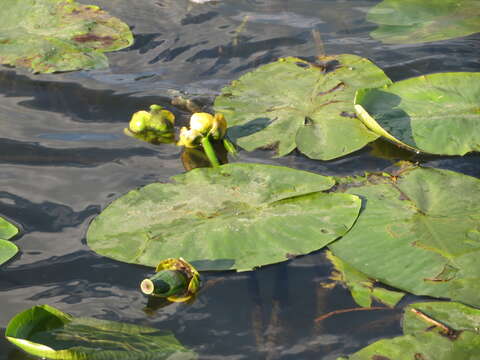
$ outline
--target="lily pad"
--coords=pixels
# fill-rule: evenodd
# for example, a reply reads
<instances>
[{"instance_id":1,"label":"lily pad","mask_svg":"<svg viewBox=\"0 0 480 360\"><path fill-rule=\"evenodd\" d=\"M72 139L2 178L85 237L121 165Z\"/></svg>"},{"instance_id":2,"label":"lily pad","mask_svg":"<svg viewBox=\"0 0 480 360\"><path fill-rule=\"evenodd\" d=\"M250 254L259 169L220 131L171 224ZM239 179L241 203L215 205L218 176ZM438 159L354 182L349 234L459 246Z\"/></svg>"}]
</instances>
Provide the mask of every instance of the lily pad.
<instances>
[{"instance_id":1,"label":"lily pad","mask_svg":"<svg viewBox=\"0 0 480 360\"><path fill-rule=\"evenodd\" d=\"M363 89L358 91L355 98L355 105L358 116L370 129L401 146L407 147L412 150L441 155L463 155L469 152L480 150L480 73L438 73L404 80L382 88L374 89Z\"/></svg>"},{"instance_id":2,"label":"lily pad","mask_svg":"<svg viewBox=\"0 0 480 360\"><path fill-rule=\"evenodd\" d=\"M229 137L241 147L248 151L260 148L275 148L278 156L284 156L296 148L309 157L315 159L328 160L343 156L361 148L378 137L364 126L355 116L353 105L354 94L357 89L365 87L377 87L392 83L383 71L367 59L348 54L320 58L322 64L314 64L292 57L285 58L264 66L244 75L230 85L222 89L221 95L216 98L214 106L216 112L223 113L227 120Z\"/></svg>"},{"instance_id":3,"label":"lily pad","mask_svg":"<svg viewBox=\"0 0 480 360\"><path fill-rule=\"evenodd\" d=\"M18 233L18 229L12 224L0 217L0 265L4 263L13 257L18 251L18 247L9 241L6 241Z\"/></svg>"},{"instance_id":4,"label":"lily pad","mask_svg":"<svg viewBox=\"0 0 480 360\"><path fill-rule=\"evenodd\" d=\"M480 263L478 259L480 252L480 180L472 177L446 170L408 166L399 169L394 175L384 174L370 174L366 177L346 179L337 189L358 196L365 200L365 206L354 227L343 237L329 246L333 253L369 277L394 287L414 294L453 299L475 306L480 306Z\"/></svg>"},{"instance_id":5,"label":"lily pad","mask_svg":"<svg viewBox=\"0 0 480 360\"><path fill-rule=\"evenodd\" d=\"M143 360L180 359L185 360L196 359L197 355L183 347L175 338L171 332L129 324L90 318L75 318L54 308L47 305L40 305L24 311L16 315L8 324L5 335L8 340L30 354L44 358L68 360L99 360L108 359Z\"/></svg>"},{"instance_id":6,"label":"lily pad","mask_svg":"<svg viewBox=\"0 0 480 360\"><path fill-rule=\"evenodd\" d=\"M366 20L379 24L378 28L371 33L372 37L385 43L402 44L408 44L430 42L466 36L480 31L480 5L478 0L385 0L369 10Z\"/></svg>"},{"instance_id":7,"label":"lily pad","mask_svg":"<svg viewBox=\"0 0 480 360\"><path fill-rule=\"evenodd\" d=\"M459 303L449 302L427 302L412 304L406 308L403 320L403 327L404 335L390 339L384 339L376 342L348 357L349 360L385 360L389 359L402 360L425 360L429 359L442 360L473 360L478 359L478 350L480 346L480 335L478 330L480 325L480 310L469 307Z\"/></svg>"},{"instance_id":8,"label":"lily pad","mask_svg":"<svg viewBox=\"0 0 480 360\"><path fill-rule=\"evenodd\" d=\"M168 257L183 258L200 270L251 270L256 267L287 260L293 255L306 254L319 249L346 233L357 218L360 207L360 199L353 195L321 192L330 188L335 184L332 178L284 167L255 164L236 164L223 165L217 168L199 168L172 178L172 183L155 183L130 192L112 203L92 222L87 234L88 245L99 254L121 261L151 266L156 266L160 260Z\"/></svg>"},{"instance_id":9,"label":"lily pad","mask_svg":"<svg viewBox=\"0 0 480 360\"><path fill-rule=\"evenodd\" d=\"M330 277L330 279L337 283L345 284L349 289L354 300L359 306L366 307L371 307L373 300L379 301L388 306L393 307L404 297L405 293L397 291L386 289L382 287L376 286L375 281L353 267L349 264L334 255L330 251L326 251L327 258L331 261L335 268ZM330 287L331 284L322 284L326 287Z\"/></svg>"},{"instance_id":10,"label":"lily pad","mask_svg":"<svg viewBox=\"0 0 480 360\"><path fill-rule=\"evenodd\" d=\"M96 69L108 67L108 60L103 52L118 50L130 46L133 42L133 36L128 25L113 17L96 6L79 4L72 0L3 0L0 15L0 63L10 65L29 68L34 72L45 73L83 69Z\"/></svg>"}]
</instances>

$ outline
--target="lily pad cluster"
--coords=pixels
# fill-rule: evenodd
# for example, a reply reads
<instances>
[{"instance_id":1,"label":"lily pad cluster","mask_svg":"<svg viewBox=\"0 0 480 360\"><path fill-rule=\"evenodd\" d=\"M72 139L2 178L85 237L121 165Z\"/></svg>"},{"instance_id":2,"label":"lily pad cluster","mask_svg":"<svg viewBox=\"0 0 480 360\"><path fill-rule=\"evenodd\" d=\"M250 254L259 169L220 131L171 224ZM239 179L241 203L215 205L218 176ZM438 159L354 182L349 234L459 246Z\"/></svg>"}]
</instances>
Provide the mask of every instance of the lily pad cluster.
<instances>
[{"instance_id":1,"label":"lily pad cluster","mask_svg":"<svg viewBox=\"0 0 480 360\"><path fill-rule=\"evenodd\" d=\"M472 177L446 170L408 166L398 168L393 174L369 174L363 177L341 179L336 191L357 195L365 201L365 206L354 227L343 237L328 246L334 254L369 277L396 288L418 295L427 295L440 298L448 298L475 306L480 306L480 265L478 258L480 251L480 180Z\"/></svg>"},{"instance_id":2,"label":"lily pad cluster","mask_svg":"<svg viewBox=\"0 0 480 360\"><path fill-rule=\"evenodd\" d=\"M18 228L6 220L0 217L0 265L4 263L13 257L18 251L18 247L14 244L8 240L15 236L18 232Z\"/></svg>"},{"instance_id":3,"label":"lily pad cluster","mask_svg":"<svg viewBox=\"0 0 480 360\"><path fill-rule=\"evenodd\" d=\"M133 43L133 36L128 25L94 5L83 5L71 0L2 0L2 9L0 13L0 64L4 64L27 68L38 73L47 73L85 69L100 69L108 66L108 61L103 52L119 50L129 46Z\"/></svg>"},{"instance_id":4,"label":"lily pad cluster","mask_svg":"<svg viewBox=\"0 0 480 360\"><path fill-rule=\"evenodd\" d=\"M239 146L249 151L260 148L275 149L277 156L284 156L296 148L312 159L329 160L340 157L357 150L381 136L410 151L442 155L463 155L469 152L480 150L480 73L441 73L422 76L392 83L382 70L366 59L353 55L338 55L320 58L318 63L311 63L295 58L286 58L264 66L244 75L225 88L215 101L215 110L224 114L229 124L228 135Z\"/></svg>"}]
</instances>

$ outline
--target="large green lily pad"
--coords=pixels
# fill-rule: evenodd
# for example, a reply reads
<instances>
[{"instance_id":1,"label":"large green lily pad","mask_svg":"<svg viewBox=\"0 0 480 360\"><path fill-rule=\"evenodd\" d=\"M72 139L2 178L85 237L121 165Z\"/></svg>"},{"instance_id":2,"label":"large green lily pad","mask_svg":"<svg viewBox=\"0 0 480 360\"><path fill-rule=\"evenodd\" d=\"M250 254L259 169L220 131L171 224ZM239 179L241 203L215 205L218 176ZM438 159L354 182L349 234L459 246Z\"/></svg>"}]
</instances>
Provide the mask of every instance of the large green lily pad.
<instances>
[{"instance_id":1,"label":"large green lily pad","mask_svg":"<svg viewBox=\"0 0 480 360\"><path fill-rule=\"evenodd\" d=\"M18 247L14 244L7 240L15 236L18 232L18 228L6 220L0 217L0 265L4 263L13 257L18 251Z\"/></svg>"},{"instance_id":2,"label":"large green lily pad","mask_svg":"<svg viewBox=\"0 0 480 360\"><path fill-rule=\"evenodd\" d=\"M221 95L216 98L214 106L216 111L224 114L229 125L228 136L241 147L248 151L260 148L275 148L278 156L284 156L296 148L309 157L315 159L328 160L343 156L361 148L378 137L364 126L355 116L353 105L354 94L357 89L365 87L379 87L392 82L381 69L368 60L354 55L346 54L321 58L321 64L312 64L291 56L263 66L244 75L222 90Z\"/></svg>"},{"instance_id":3,"label":"large green lily pad","mask_svg":"<svg viewBox=\"0 0 480 360\"><path fill-rule=\"evenodd\" d=\"M127 25L94 5L81 5L72 0L2 0L2 8L0 14L0 63L21 67L29 68L34 72L46 73L84 69L96 69L108 67L108 61L103 52L117 50L130 46L133 42L133 35Z\"/></svg>"},{"instance_id":4,"label":"large green lily pad","mask_svg":"<svg viewBox=\"0 0 480 360\"><path fill-rule=\"evenodd\" d=\"M480 150L480 73L438 73L404 80L382 88L374 89L362 89L357 92L355 101L358 117L372 130L398 144L414 150L435 154L452 155L463 155L468 152Z\"/></svg>"},{"instance_id":5,"label":"large green lily pad","mask_svg":"<svg viewBox=\"0 0 480 360\"><path fill-rule=\"evenodd\" d=\"M354 227L343 237L329 246L334 254L368 276L391 286L419 295L429 295L434 297L449 298L480 307L480 263L478 259L480 255L480 180L461 174L445 170L415 167L402 168L395 177L387 174L371 174L363 178L347 179L337 190L357 195L365 200L365 206Z\"/></svg>"},{"instance_id":6,"label":"large green lily pad","mask_svg":"<svg viewBox=\"0 0 480 360\"><path fill-rule=\"evenodd\" d=\"M40 305L24 311L16 315L8 324L5 335L8 340L30 354L44 358L68 360L101 360L108 359L131 360L147 360L176 359L187 360L196 359L197 355L183 347L175 338L171 332L159 330L152 328L91 318L75 318L47 305Z\"/></svg>"},{"instance_id":7,"label":"large green lily pad","mask_svg":"<svg viewBox=\"0 0 480 360\"><path fill-rule=\"evenodd\" d=\"M466 36L480 31L480 3L476 0L385 0L369 10L366 20L379 24L378 28L371 33L372 37L385 43L404 44L430 42Z\"/></svg>"},{"instance_id":8,"label":"large green lily pad","mask_svg":"<svg viewBox=\"0 0 480 360\"><path fill-rule=\"evenodd\" d=\"M335 184L332 178L284 167L255 164L240 164L236 163L214 168L200 168L172 178L173 183L155 183L130 192L112 203L92 222L87 234L88 245L99 254L124 262L155 266L164 258L182 257L200 270L249 270L259 266L284 261L296 255L309 253L319 249L346 233L357 217L360 207L360 199L353 195L321 192L330 188Z\"/></svg>"},{"instance_id":9,"label":"large green lily pad","mask_svg":"<svg viewBox=\"0 0 480 360\"><path fill-rule=\"evenodd\" d=\"M384 339L376 342L348 357L349 360L426 360L430 359L441 360L474 360L478 359L480 344L479 328L480 324L480 310L469 307L459 303L449 302L426 302L413 304L406 307L403 322L404 335L390 339Z\"/></svg>"}]
</instances>

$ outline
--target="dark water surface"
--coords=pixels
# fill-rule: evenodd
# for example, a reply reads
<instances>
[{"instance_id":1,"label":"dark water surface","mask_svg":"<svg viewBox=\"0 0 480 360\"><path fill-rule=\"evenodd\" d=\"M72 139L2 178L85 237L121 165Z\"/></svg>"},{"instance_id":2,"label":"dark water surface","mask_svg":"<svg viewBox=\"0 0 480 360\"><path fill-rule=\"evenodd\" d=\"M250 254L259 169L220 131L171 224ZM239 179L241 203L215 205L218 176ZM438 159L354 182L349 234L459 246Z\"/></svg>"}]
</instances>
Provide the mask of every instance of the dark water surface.
<instances>
[{"instance_id":1,"label":"dark water surface","mask_svg":"<svg viewBox=\"0 0 480 360\"><path fill-rule=\"evenodd\" d=\"M329 359L353 352L377 339L399 335L401 310L351 312L315 324L314 318L331 311L356 306L347 291L340 287L325 290L319 284L326 281L331 270L322 251L250 273L208 273L204 275L206 286L193 304L174 304L151 313L144 312L147 300L138 290L138 283L153 271L149 268L125 264L98 256L86 246L85 235L89 222L114 199L134 188L156 181L163 181L184 171L179 159L180 149L172 146L153 146L124 136L122 132L132 113L156 103L168 106L184 123L188 115L169 105L169 98L178 91L212 98L226 83L257 66L287 55L314 57L322 48L313 40L312 29L320 32L326 54L351 53L372 59L395 80L434 72L457 71L480 71L479 53L480 35L429 44L413 45L385 45L371 39L368 34L375 26L365 21L365 12L379 1L357 0L288 1L284 0L229 0L200 4L179 0L102 0L95 2L132 26L137 41L131 48L108 55L112 67L106 70L49 75L34 75L22 70L0 67L0 214L20 226L22 233L14 240L22 252L0 268L0 330L18 312L38 304L49 304L76 316L88 316L172 330L184 345L199 352L202 359ZM346 157L332 162L312 161L296 152L282 159L272 159L269 152L240 153L238 161L279 164L329 175L357 174L383 169L399 159L385 156L393 147L378 143ZM415 158L429 166L445 168L480 177L480 155L474 154L463 157ZM0 339L0 360L33 359Z\"/></svg>"}]
</instances>

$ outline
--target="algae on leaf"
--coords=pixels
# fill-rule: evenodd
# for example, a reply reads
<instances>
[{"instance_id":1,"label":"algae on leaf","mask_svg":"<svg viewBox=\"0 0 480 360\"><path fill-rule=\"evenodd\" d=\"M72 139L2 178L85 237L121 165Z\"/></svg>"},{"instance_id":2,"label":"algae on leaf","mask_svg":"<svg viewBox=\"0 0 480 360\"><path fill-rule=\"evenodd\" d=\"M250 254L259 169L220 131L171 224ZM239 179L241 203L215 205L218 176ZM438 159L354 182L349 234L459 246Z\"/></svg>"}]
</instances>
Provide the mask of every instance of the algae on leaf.
<instances>
[{"instance_id":1,"label":"algae on leaf","mask_svg":"<svg viewBox=\"0 0 480 360\"><path fill-rule=\"evenodd\" d=\"M365 206L354 226L344 237L329 245L334 254L368 276L393 287L419 295L426 295L442 298L449 298L475 306L480 306L480 264L478 260L480 253L480 180L472 177L450 171L412 166L400 169L395 175L381 174L371 174L363 178L344 180L337 190L357 195L365 200Z\"/></svg>"},{"instance_id":2,"label":"algae on leaf","mask_svg":"<svg viewBox=\"0 0 480 360\"><path fill-rule=\"evenodd\" d=\"M314 159L329 160L346 155L361 148L379 136L371 132L356 118L353 104L354 94L357 89L367 87L378 87L392 83L383 71L367 59L348 54L320 58L321 64L312 64L291 56L263 66L241 77L230 85L222 89L221 95L216 98L214 105L216 111L224 114L227 120L229 137L241 147L248 151L260 148L275 148L278 156L284 156L296 148L309 157Z\"/></svg>"},{"instance_id":3,"label":"algae on leaf","mask_svg":"<svg viewBox=\"0 0 480 360\"><path fill-rule=\"evenodd\" d=\"M113 17L96 6L79 4L72 0L2 0L2 9L0 13L0 64L30 68L33 72L46 73L84 69L96 69L108 67L108 61L103 52L118 50L130 46L133 42L133 36L128 25Z\"/></svg>"},{"instance_id":4,"label":"algae on leaf","mask_svg":"<svg viewBox=\"0 0 480 360\"><path fill-rule=\"evenodd\" d=\"M88 318L75 318L47 305L40 305L24 311L16 315L8 324L5 335L8 340L30 354L44 358L68 360L100 360L107 359L130 360L152 360L173 359L192 360L198 358L195 353L184 348L176 339L171 332L131 324Z\"/></svg>"},{"instance_id":5,"label":"algae on leaf","mask_svg":"<svg viewBox=\"0 0 480 360\"><path fill-rule=\"evenodd\" d=\"M19 230L15 226L4 219L0 217L0 265L1 265L13 257L18 251L17 246L8 240L17 234Z\"/></svg>"},{"instance_id":6,"label":"algae on leaf","mask_svg":"<svg viewBox=\"0 0 480 360\"><path fill-rule=\"evenodd\" d=\"M425 302L410 304L405 310L403 321L403 329L404 335L390 339L382 339L346 358L350 360L384 360L388 359L401 360L426 360L430 359L441 360L478 360L480 345L480 335L479 331L480 321L480 310L469 307L459 303L451 302Z\"/></svg>"},{"instance_id":7,"label":"algae on leaf","mask_svg":"<svg viewBox=\"0 0 480 360\"><path fill-rule=\"evenodd\" d=\"M395 143L413 150L442 155L463 155L468 152L480 150L480 73L439 73L412 78L400 81L384 87L375 89L360 89L355 96L355 105L358 117L373 131Z\"/></svg>"},{"instance_id":8,"label":"algae on leaf","mask_svg":"<svg viewBox=\"0 0 480 360\"><path fill-rule=\"evenodd\" d=\"M156 266L160 260L168 257L183 258L200 270L251 270L256 267L288 260L293 255L306 254L319 249L346 233L353 224L359 213L360 199L354 195L326 193L334 184L333 178L284 167L255 164L243 164L235 163L213 168L200 168L172 178L173 183L155 183L130 192L112 203L92 222L87 234L87 243L96 253L125 262Z\"/></svg>"},{"instance_id":9,"label":"algae on leaf","mask_svg":"<svg viewBox=\"0 0 480 360\"><path fill-rule=\"evenodd\" d=\"M379 24L378 28L371 33L372 37L385 43L404 44L430 42L466 36L480 31L480 4L478 0L385 0L372 8L367 15L367 20Z\"/></svg>"}]
</instances>

